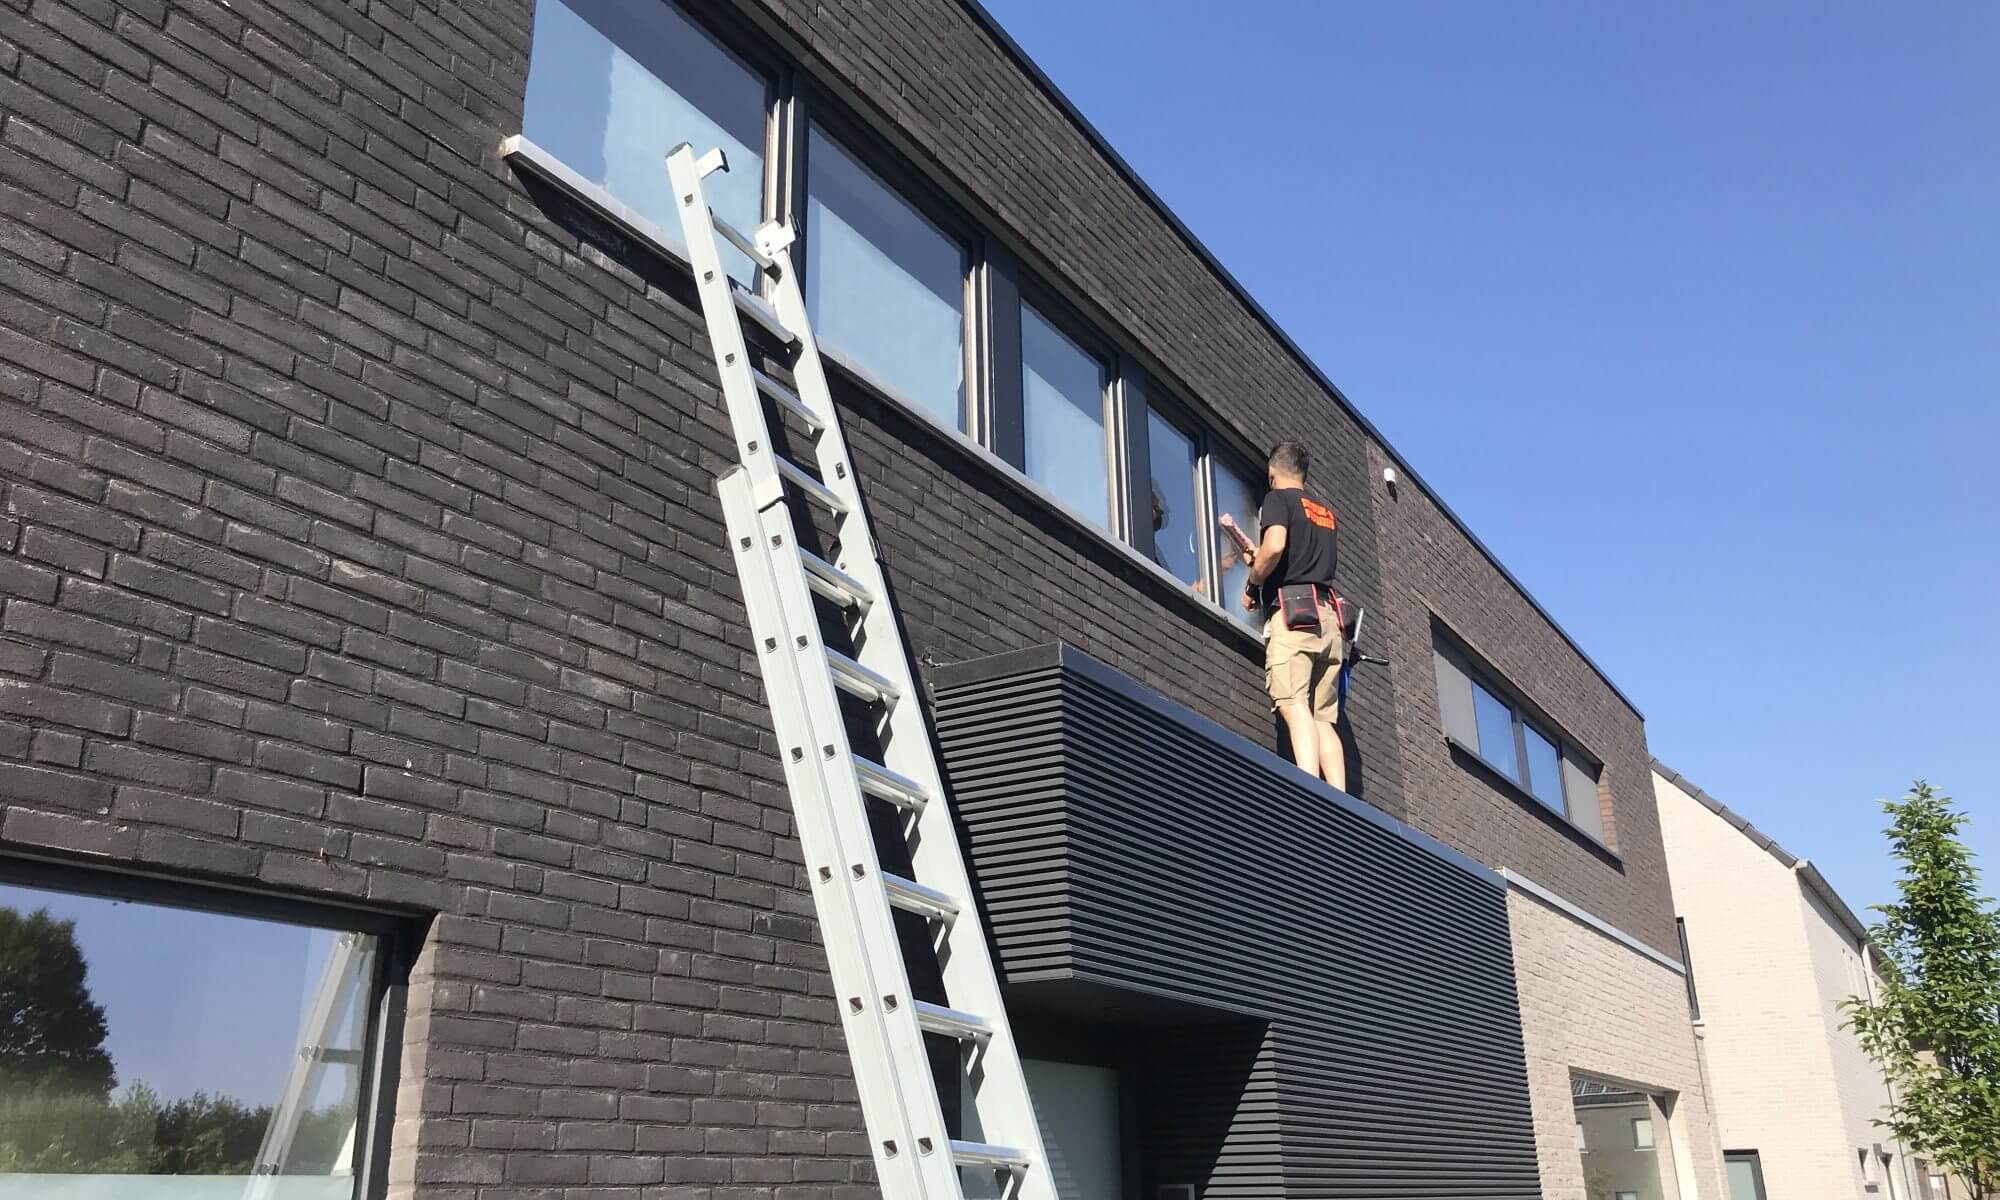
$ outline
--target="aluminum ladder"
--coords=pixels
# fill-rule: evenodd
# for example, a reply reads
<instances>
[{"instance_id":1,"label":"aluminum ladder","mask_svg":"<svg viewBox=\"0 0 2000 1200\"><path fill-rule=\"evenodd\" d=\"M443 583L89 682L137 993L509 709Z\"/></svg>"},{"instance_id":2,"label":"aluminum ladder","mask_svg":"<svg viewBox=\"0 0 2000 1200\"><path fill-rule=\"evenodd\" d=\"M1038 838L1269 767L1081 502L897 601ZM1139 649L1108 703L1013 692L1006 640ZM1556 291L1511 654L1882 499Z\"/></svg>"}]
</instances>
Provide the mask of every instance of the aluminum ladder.
<instances>
[{"instance_id":1,"label":"aluminum ladder","mask_svg":"<svg viewBox=\"0 0 2000 1200\"><path fill-rule=\"evenodd\" d=\"M717 483L744 596L880 1186L887 1200L952 1200L993 1194L1017 1200L1056 1200L1056 1191L925 722L918 682L913 678L790 252L793 229L773 220L748 236L713 215L701 180L728 165L720 148L700 157L684 142L668 155L668 170L740 459ZM915 999L893 919L898 909L923 920L940 967L947 1005ZM966 1099L961 1139L950 1138L924 1040L926 1032L957 1041L960 1076L949 1081ZM871 832L869 805L890 805L910 853L911 878L883 871ZM741 318L761 326L788 360L795 390L752 365ZM748 257L769 284L769 301L732 283L723 264L718 236ZM824 558L801 545L792 510L794 499L831 527L837 552ZM788 439L799 435L813 446L810 467L780 456L763 401L770 400ZM848 721L858 715L881 746L880 762L861 756L851 746ZM829 626L852 654L825 644Z\"/></svg>"}]
</instances>

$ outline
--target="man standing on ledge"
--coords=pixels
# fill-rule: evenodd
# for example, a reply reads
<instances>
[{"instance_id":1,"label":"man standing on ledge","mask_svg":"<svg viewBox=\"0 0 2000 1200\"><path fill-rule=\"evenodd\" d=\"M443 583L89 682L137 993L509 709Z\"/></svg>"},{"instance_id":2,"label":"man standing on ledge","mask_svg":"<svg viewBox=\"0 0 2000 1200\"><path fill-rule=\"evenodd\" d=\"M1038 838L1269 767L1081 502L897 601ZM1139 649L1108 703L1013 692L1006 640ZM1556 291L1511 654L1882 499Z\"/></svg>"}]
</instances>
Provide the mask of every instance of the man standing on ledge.
<instances>
[{"instance_id":1,"label":"man standing on ledge","mask_svg":"<svg viewBox=\"0 0 2000 1200\"><path fill-rule=\"evenodd\" d=\"M1345 791L1345 750L1336 728L1339 712L1337 685L1343 641L1333 585L1337 554L1337 519L1331 508L1307 496L1303 489L1311 460L1305 446L1289 440L1272 449L1267 465L1269 489L1260 511L1261 540L1251 558L1243 604L1247 610L1266 610L1265 637L1267 688L1289 734L1294 760L1301 769Z\"/></svg>"}]
</instances>

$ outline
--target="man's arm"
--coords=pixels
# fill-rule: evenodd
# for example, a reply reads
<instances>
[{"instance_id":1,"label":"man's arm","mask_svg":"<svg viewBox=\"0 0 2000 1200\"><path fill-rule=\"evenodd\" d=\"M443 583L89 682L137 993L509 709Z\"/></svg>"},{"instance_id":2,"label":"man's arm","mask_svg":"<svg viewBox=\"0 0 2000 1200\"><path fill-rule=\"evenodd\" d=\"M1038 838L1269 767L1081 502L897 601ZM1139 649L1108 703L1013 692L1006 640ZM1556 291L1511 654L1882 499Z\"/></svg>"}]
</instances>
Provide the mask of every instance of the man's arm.
<instances>
[{"instance_id":1,"label":"man's arm","mask_svg":"<svg viewBox=\"0 0 2000 1200\"><path fill-rule=\"evenodd\" d=\"M1262 539L1249 563L1248 584L1259 585L1272 573L1287 544L1287 527L1283 524L1272 524L1263 531Z\"/></svg>"},{"instance_id":2,"label":"man's arm","mask_svg":"<svg viewBox=\"0 0 2000 1200\"><path fill-rule=\"evenodd\" d=\"M1246 610L1254 610L1259 606L1255 589L1272 573L1286 546L1287 530L1283 523L1275 523L1264 528L1262 540L1250 558L1243 604Z\"/></svg>"}]
</instances>

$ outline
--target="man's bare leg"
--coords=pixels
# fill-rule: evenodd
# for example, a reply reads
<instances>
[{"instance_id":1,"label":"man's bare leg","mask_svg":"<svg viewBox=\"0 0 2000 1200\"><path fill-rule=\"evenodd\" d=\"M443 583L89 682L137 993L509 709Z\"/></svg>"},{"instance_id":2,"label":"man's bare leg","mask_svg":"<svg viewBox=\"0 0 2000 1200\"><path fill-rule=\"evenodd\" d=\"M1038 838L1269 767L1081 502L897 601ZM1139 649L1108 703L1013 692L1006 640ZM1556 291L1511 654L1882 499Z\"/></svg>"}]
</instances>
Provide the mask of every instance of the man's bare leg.
<instances>
[{"instance_id":1,"label":"man's bare leg","mask_svg":"<svg viewBox=\"0 0 2000 1200\"><path fill-rule=\"evenodd\" d=\"M1329 722L1314 722L1320 770L1326 782L1338 790L1346 792L1346 768L1343 742L1334 724Z\"/></svg>"},{"instance_id":2,"label":"man's bare leg","mask_svg":"<svg viewBox=\"0 0 2000 1200\"><path fill-rule=\"evenodd\" d=\"M1295 763L1308 775L1318 777L1320 772L1319 752L1321 741L1318 732L1319 725L1313 720L1309 706L1303 702L1280 704L1278 711L1286 725Z\"/></svg>"}]
</instances>

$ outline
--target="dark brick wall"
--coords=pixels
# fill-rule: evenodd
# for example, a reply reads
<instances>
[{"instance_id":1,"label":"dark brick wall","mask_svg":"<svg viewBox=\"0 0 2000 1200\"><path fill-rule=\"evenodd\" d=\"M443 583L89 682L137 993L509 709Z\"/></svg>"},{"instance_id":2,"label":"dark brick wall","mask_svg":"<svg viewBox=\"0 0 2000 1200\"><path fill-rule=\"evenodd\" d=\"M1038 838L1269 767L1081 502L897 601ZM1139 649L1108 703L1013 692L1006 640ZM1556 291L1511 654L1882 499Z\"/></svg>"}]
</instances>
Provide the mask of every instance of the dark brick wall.
<instances>
[{"instance_id":1,"label":"dark brick wall","mask_svg":"<svg viewBox=\"0 0 2000 1200\"><path fill-rule=\"evenodd\" d=\"M0 0L0 841L9 852L58 854L362 902L432 918L413 984L393 1166L398 1191L519 1196L664 1184L674 1196L844 1195L868 1172L710 482L731 452L703 338L682 280L565 232L495 156L519 126L530 0L468 8L445 0ZM1364 439L950 0L766 8L860 105L879 105L915 152L944 167L1029 260L1039 261L1254 445L1293 433L1300 405L1322 414L1307 434L1346 522L1347 590L1372 604L1380 593ZM914 646L947 661L1063 638L1247 735L1269 738L1254 648L882 404L856 394L851 433ZM1397 807L1414 758L1398 746L1387 677L1371 680L1354 712L1371 800Z\"/></svg>"},{"instance_id":2,"label":"dark brick wall","mask_svg":"<svg viewBox=\"0 0 2000 1200\"><path fill-rule=\"evenodd\" d=\"M1637 714L1500 574L1426 494L1405 484L1380 503L1385 576L1391 581L1385 613L1396 696L1410 824L1496 867L1512 868L1676 959L1678 943L1643 724ZM1615 858L1589 848L1583 838L1534 802L1518 794L1445 745L1431 656L1433 614L1605 765L1600 783L1606 839L1616 848ZM1370 459L1378 479L1387 459L1376 449Z\"/></svg>"}]
</instances>

